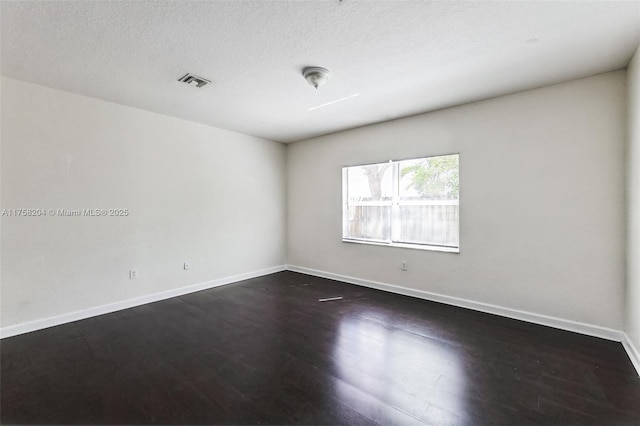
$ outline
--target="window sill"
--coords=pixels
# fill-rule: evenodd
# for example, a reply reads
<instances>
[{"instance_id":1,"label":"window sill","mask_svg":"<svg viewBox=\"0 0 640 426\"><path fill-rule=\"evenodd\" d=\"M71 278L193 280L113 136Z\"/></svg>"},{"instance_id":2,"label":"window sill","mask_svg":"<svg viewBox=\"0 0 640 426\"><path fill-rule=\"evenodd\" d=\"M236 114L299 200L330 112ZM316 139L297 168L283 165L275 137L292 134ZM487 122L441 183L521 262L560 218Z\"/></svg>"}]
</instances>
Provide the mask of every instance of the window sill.
<instances>
[{"instance_id":1,"label":"window sill","mask_svg":"<svg viewBox=\"0 0 640 426\"><path fill-rule=\"evenodd\" d=\"M348 239L343 238L341 242L381 246L390 247L394 247L412 249L443 252L456 253L460 252L459 248L451 247L428 245L415 244L399 243L388 243L362 240Z\"/></svg>"}]
</instances>

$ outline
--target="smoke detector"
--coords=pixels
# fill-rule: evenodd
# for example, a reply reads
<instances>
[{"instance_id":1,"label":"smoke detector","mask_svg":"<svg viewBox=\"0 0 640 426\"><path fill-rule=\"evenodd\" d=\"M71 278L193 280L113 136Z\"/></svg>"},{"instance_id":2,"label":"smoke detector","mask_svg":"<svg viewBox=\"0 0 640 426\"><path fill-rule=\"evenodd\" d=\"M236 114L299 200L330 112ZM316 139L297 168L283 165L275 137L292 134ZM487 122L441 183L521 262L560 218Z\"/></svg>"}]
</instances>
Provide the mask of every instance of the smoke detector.
<instances>
[{"instance_id":1,"label":"smoke detector","mask_svg":"<svg viewBox=\"0 0 640 426\"><path fill-rule=\"evenodd\" d=\"M318 89L318 87L322 86L329 80L330 72L326 69L321 67L309 66L302 69L302 74L308 83L315 88Z\"/></svg>"},{"instance_id":2,"label":"smoke detector","mask_svg":"<svg viewBox=\"0 0 640 426\"><path fill-rule=\"evenodd\" d=\"M178 81L186 83L192 86L200 88L210 83L211 83L211 81L201 77L196 76L188 73L181 77Z\"/></svg>"}]
</instances>

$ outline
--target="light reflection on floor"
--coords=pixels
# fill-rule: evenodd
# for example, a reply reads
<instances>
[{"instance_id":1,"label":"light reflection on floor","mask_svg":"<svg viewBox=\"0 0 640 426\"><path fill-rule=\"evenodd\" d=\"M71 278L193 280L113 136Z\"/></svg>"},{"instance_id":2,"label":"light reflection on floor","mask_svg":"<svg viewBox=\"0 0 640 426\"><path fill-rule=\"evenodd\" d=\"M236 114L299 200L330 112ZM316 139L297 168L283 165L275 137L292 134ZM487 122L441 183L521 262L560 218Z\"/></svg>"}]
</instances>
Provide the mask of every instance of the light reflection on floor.
<instances>
[{"instance_id":1,"label":"light reflection on floor","mask_svg":"<svg viewBox=\"0 0 640 426\"><path fill-rule=\"evenodd\" d=\"M375 313L376 320L369 319L375 315L363 312L361 316L350 315L343 318L338 328L333 358L340 376L335 385L335 389L341 400L355 408L359 407L375 421L392 422L397 421L395 407L423 421L452 422L464 422L465 394L462 388L454 394L439 389L437 384L442 374L462 385L466 376L463 364L456 349L447 343L410 333L393 327L392 321L386 322L379 312Z\"/></svg>"}]
</instances>

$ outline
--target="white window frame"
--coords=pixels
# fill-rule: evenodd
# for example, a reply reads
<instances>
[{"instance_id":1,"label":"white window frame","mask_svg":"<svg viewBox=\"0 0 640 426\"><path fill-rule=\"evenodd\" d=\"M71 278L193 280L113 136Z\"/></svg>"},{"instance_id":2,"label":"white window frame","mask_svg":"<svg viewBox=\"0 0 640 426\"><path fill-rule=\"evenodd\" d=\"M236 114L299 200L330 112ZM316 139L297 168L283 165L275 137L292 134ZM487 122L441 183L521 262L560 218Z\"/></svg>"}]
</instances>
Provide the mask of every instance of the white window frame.
<instances>
[{"instance_id":1,"label":"white window frame","mask_svg":"<svg viewBox=\"0 0 640 426\"><path fill-rule=\"evenodd\" d=\"M352 167L359 167L369 165L384 164L384 162L361 164L342 167L342 192L343 196L342 237L342 241L346 243L352 243L415 249L456 253L460 253L460 241L457 247L440 245L402 242L400 239L401 221L400 223L400 206L405 205L459 205L460 195L458 193L458 200L445 200L441 201L429 200L418 200L404 201L400 200L400 169L399 164L403 161L424 159L442 157L453 155L459 155L459 153L445 154L411 158L399 160L388 160L392 167L391 171L392 175L392 199L388 201L383 200L367 201L357 201L349 203L348 196L348 169ZM380 206L391 207L390 219L391 223L391 240L360 239L351 237L347 237L348 232L349 214L349 206ZM460 168L459 162L457 167Z\"/></svg>"}]
</instances>

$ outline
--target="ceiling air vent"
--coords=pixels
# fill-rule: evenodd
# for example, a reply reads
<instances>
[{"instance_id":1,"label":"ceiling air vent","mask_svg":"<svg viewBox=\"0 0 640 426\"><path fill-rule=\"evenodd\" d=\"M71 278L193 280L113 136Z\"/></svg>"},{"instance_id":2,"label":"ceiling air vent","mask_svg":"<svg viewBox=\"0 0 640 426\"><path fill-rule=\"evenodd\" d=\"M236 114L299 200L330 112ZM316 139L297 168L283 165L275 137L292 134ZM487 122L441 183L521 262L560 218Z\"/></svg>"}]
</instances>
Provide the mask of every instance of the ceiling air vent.
<instances>
[{"instance_id":1,"label":"ceiling air vent","mask_svg":"<svg viewBox=\"0 0 640 426\"><path fill-rule=\"evenodd\" d=\"M188 73L181 77L178 81L186 83L192 86L200 88L210 83L211 83L211 81Z\"/></svg>"}]
</instances>

